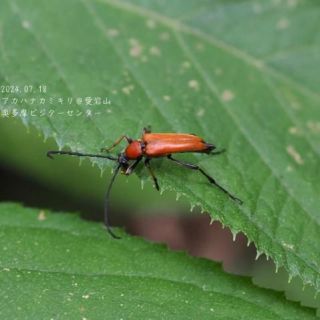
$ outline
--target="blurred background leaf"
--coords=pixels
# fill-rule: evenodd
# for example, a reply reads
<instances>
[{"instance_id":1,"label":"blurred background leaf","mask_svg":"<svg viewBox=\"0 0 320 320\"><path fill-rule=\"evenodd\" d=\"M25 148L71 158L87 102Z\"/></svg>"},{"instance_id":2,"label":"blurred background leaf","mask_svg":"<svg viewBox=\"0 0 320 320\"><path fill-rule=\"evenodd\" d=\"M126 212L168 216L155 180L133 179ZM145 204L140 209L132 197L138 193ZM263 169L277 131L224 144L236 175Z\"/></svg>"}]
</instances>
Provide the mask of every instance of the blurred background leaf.
<instances>
[{"instance_id":1,"label":"blurred background leaf","mask_svg":"<svg viewBox=\"0 0 320 320\"><path fill-rule=\"evenodd\" d=\"M282 294L255 287L247 278L229 275L222 271L219 265L207 260L192 258L183 253L171 253L163 246L147 243L139 239L125 235L121 241L116 241L107 236L101 225L82 221L73 215L54 215L46 211L23 208L15 204L1 204L0 209L0 244L1 258L0 287L5 308L1 308L0 315L5 319L24 319L36 314L37 318L78 319L193 319L197 318L238 319L240 315L247 318L254 314L256 319L315 319L315 310L303 308L296 303L287 301ZM20 293L17 298L17 287Z\"/></svg>"}]
</instances>

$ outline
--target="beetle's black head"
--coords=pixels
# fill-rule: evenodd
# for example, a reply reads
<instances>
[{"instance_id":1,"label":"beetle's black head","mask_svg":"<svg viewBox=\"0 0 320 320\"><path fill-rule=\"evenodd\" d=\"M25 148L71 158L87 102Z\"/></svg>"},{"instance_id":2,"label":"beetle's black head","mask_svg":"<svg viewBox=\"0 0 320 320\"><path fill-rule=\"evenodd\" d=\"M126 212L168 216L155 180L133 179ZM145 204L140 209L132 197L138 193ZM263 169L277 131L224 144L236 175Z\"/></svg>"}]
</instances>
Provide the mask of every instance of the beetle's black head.
<instances>
[{"instance_id":1,"label":"beetle's black head","mask_svg":"<svg viewBox=\"0 0 320 320\"><path fill-rule=\"evenodd\" d=\"M124 173L125 173L127 169L129 166L129 161L127 157L126 157L124 153L119 153L118 158L118 162L121 167L121 172Z\"/></svg>"}]
</instances>

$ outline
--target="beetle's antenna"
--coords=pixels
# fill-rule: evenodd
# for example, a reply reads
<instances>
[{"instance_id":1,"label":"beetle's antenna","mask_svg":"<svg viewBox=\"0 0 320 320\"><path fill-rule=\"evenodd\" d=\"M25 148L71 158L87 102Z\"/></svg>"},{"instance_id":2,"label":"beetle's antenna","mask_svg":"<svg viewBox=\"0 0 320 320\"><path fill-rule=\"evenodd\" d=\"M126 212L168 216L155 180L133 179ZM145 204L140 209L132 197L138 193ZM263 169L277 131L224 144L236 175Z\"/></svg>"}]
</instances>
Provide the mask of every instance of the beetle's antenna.
<instances>
[{"instance_id":1,"label":"beetle's antenna","mask_svg":"<svg viewBox=\"0 0 320 320\"><path fill-rule=\"evenodd\" d=\"M109 233L113 238L117 239L121 239L120 237L114 234L111 227L109 223L108 210L109 196L114 182L116 177L119 172L120 167L121 169L121 164L119 163L116 168L114 172L110 182L105 196L104 213L104 223Z\"/></svg>"},{"instance_id":2,"label":"beetle's antenna","mask_svg":"<svg viewBox=\"0 0 320 320\"><path fill-rule=\"evenodd\" d=\"M90 157L101 158L105 158L110 160L117 161L118 159L112 156L107 155L91 154L77 152L65 151L49 151L48 150L47 155L50 159L53 159L53 156L51 156L57 154L64 155L68 155L82 157Z\"/></svg>"}]
</instances>

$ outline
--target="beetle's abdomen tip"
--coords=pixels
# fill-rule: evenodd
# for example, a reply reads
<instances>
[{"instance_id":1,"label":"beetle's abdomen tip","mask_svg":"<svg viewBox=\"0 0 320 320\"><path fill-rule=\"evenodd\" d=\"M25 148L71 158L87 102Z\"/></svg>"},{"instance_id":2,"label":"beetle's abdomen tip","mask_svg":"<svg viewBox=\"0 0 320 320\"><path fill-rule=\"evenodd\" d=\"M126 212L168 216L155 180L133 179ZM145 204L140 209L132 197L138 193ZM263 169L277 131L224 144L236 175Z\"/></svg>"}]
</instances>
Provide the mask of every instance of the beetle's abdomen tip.
<instances>
[{"instance_id":1,"label":"beetle's abdomen tip","mask_svg":"<svg viewBox=\"0 0 320 320\"><path fill-rule=\"evenodd\" d=\"M210 151L216 149L216 146L212 144L208 143L205 143L206 149L208 151Z\"/></svg>"}]
</instances>

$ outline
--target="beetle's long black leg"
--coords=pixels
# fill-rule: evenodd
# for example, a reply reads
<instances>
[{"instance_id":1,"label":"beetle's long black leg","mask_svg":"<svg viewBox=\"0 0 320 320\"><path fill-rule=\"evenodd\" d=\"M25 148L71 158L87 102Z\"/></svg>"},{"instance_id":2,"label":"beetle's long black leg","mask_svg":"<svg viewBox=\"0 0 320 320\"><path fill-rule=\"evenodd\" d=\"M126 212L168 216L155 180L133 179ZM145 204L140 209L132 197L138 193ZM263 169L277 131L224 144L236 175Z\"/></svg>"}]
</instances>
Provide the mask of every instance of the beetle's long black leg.
<instances>
[{"instance_id":1,"label":"beetle's long black leg","mask_svg":"<svg viewBox=\"0 0 320 320\"><path fill-rule=\"evenodd\" d=\"M47 154L48 157L52 159L53 159L53 157L52 155L58 154L63 155L67 155L83 157L89 157L104 158L115 161L119 160L117 158L110 156L101 155L97 154L90 154L77 152L65 151L48 151Z\"/></svg>"},{"instance_id":2,"label":"beetle's long black leg","mask_svg":"<svg viewBox=\"0 0 320 320\"><path fill-rule=\"evenodd\" d=\"M110 147L103 148L102 147L100 151L102 152L106 151L104 152L109 152L116 146L124 139L126 139L128 143L131 143L133 140L127 136L125 135L123 135L119 137Z\"/></svg>"},{"instance_id":3,"label":"beetle's long black leg","mask_svg":"<svg viewBox=\"0 0 320 320\"><path fill-rule=\"evenodd\" d=\"M156 177L154 174L152 169L150 165L150 160L151 160L150 158L146 158L144 162L144 163L150 174L151 175L154 182L154 184L157 190L160 191L159 185Z\"/></svg>"},{"instance_id":4,"label":"beetle's long black leg","mask_svg":"<svg viewBox=\"0 0 320 320\"><path fill-rule=\"evenodd\" d=\"M105 196L104 211L104 223L109 233L113 238L117 239L121 239L120 237L114 234L111 227L109 223L108 210L109 198L112 187L116 177L119 172L121 166L119 163L114 172L110 182Z\"/></svg>"},{"instance_id":5,"label":"beetle's long black leg","mask_svg":"<svg viewBox=\"0 0 320 320\"><path fill-rule=\"evenodd\" d=\"M130 175L134 170L139 163L142 159L142 157L139 158L135 161L126 169L125 174L126 175Z\"/></svg>"},{"instance_id":6,"label":"beetle's long black leg","mask_svg":"<svg viewBox=\"0 0 320 320\"><path fill-rule=\"evenodd\" d=\"M168 154L167 158L176 163L186 168L194 170L197 170L207 178L209 182L213 184L222 191L229 196L229 198L236 202L240 204L243 204L243 201L238 198L234 196L225 189L214 180L216 179L213 178L204 171L197 165L192 164L180 161L171 157L173 156L169 155Z\"/></svg>"}]
</instances>

